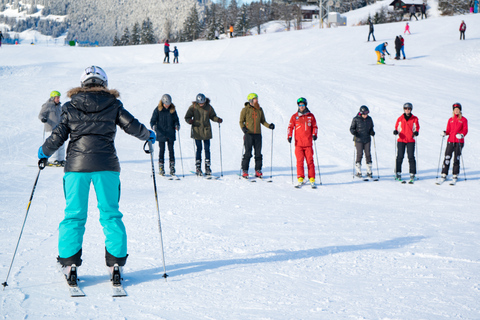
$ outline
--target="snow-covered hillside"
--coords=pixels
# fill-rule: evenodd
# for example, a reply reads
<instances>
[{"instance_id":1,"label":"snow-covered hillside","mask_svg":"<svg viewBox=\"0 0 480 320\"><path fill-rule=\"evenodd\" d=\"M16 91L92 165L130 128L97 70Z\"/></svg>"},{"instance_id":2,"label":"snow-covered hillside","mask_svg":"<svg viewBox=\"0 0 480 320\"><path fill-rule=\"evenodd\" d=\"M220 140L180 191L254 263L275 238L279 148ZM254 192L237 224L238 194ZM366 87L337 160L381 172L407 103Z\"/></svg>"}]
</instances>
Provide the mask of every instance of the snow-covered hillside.
<instances>
[{"instance_id":1,"label":"snow-covered hillside","mask_svg":"<svg viewBox=\"0 0 480 320\"><path fill-rule=\"evenodd\" d=\"M142 151L143 143L119 131L115 142L121 162L122 195L120 204L129 237L129 258L124 272L127 298L111 298L107 272L104 266L104 242L93 188L90 197L90 211L79 274L86 298L68 298L66 286L56 268L58 223L62 220L64 205L61 168L49 168L42 170L6 289L0 292L0 319L432 319L480 319L480 233L479 201L480 113L478 109L478 77L480 70L480 15L411 21L411 35L405 35L405 49L408 60L387 60L391 67L375 65L374 47L385 40L392 55L394 36L403 33L404 23L377 25L375 31L377 42L366 42L368 26L296 31L210 42L179 43L180 65L163 65L163 45L91 48L18 45L1 47L0 126L0 278L3 283L8 271L36 174L37 150L42 143L43 126L36 116L52 90L59 90L65 103L67 90L78 85L81 72L90 64L102 66L108 74L110 87L118 89L125 107L146 125L163 93L171 94L181 119L197 93L206 93L224 124L213 124L212 168L220 176L220 133L222 152L223 178L213 182L192 176L194 153L188 125L183 121L176 147L177 171L186 175L180 182L157 179L168 280L164 279L149 156ZM319 138L316 143L322 183L317 190L292 188L290 146L285 138L287 125L300 96L306 97L319 125ZM257 92L268 122L276 123L276 130L263 129L264 174L272 177L273 183L250 183L238 178L243 136L237 120L249 92ZM392 179L395 154L393 127L406 101L411 102L421 125L418 141L418 181L413 185L402 185ZM463 156L461 178L456 187L435 185L443 131L456 101L463 105L463 112L470 125ZM353 144L349 126L360 105L367 105L376 127L374 173L380 175L380 182L352 181ZM458 28L462 19L467 23L466 41L459 41ZM409 172L406 159L402 170Z\"/></svg>"}]
</instances>

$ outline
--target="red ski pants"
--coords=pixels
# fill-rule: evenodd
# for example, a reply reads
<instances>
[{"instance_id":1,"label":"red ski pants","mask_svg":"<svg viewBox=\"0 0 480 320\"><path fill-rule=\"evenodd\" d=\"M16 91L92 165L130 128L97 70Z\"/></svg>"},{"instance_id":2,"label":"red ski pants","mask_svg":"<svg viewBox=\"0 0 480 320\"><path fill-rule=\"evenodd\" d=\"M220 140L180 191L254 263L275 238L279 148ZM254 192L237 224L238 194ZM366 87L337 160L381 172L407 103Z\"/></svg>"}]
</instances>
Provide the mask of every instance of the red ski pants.
<instances>
[{"instance_id":1,"label":"red ski pants","mask_svg":"<svg viewBox=\"0 0 480 320\"><path fill-rule=\"evenodd\" d=\"M310 147L304 147L296 146L295 149L295 154L297 161L297 178L301 177L305 179L304 166L304 161L305 159L307 163L308 173L308 178L315 178L315 169L313 157L313 149L310 145Z\"/></svg>"}]
</instances>

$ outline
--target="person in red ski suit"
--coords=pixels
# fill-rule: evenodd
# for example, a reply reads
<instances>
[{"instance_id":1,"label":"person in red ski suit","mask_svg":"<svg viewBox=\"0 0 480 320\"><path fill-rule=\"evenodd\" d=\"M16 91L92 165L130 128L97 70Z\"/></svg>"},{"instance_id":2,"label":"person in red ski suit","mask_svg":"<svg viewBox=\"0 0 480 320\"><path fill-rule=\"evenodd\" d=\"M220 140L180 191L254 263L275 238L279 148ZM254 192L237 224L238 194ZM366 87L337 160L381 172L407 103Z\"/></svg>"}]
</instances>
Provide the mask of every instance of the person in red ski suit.
<instances>
[{"instance_id":1,"label":"person in red ski suit","mask_svg":"<svg viewBox=\"0 0 480 320\"><path fill-rule=\"evenodd\" d=\"M409 160L410 178L412 182L414 181L416 172L415 147L415 137L418 136L420 128L418 118L412 114L413 105L410 103L405 103L403 107L405 112L397 119L393 133L394 135L398 136L397 143L396 172L395 179L401 181L401 176L403 159L405 154L405 150L407 150L408 160Z\"/></svg>"},{"instance_id":2,"label":"person in red ski suit","mask_svg":"<svg viewBox=\"0 0 480 320\"><path fill-rule=\"evenodd\" d=\"M441 134L444 136L448 136L447 145L445 152L445 157L442 168L442 178L444 181L447 177L452 156L452 153L455 152L453 167L453 180L457 180L460 169L460 160L461 154L464 144L464 138L468 132L468 122L466 118L462 116L462 107L460 103L453 103L453 115L448 121L446 130Z\"/></svg>"},{"instance_id":3,"label":"person in red ski suit","mask_svg":"<svg viewBox=\"0 0 480 320\"><path fill-rule=\"evenodd\" d=\"M315 117L309 110L307 107L307 101L304 97L297 100L298 110L291 118L288 127L288 142L291 143L293 134L295 131L295 154L297 161L297 178L299 183L302 184L305 177L304 168L304 159L307 163L308 173L308 177L311 184L315 184L315 169L313 156L312 139L314 142L317 138L318 129Z\"/></svg>"}]
</instances>

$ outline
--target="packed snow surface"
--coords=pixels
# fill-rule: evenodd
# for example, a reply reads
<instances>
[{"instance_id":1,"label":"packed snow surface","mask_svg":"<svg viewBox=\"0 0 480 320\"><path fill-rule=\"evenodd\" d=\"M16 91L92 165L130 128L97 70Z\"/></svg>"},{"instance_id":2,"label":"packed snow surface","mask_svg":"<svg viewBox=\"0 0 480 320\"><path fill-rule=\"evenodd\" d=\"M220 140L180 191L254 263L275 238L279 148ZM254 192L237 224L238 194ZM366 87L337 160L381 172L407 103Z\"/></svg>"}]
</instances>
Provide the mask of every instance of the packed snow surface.
<instances>
[{"instance_id":1,"label":"packed snow surface","mask_svg":"<svg viewBox=\"0 0 480 320\"><path fill-rule=\"evenodd\" d=\"M411 35L405 35L406 60L397 61L387 58L388 66L376 65L375 46L386 40L393 57L395 36L403 33L405 22L375 26L376 42L367 42L368 26L305 30L214 41L179 43L180 65L163 64L163 45L90 48L29 45L3 46L0 50L0 109L0 202L0 281L5 280L22 226L36 174L37 151L43 140L43 125L36 116L53 89L62 92L61 102L67 102L66 91L78 85L82 70L89 65L101 65L109 76L109 86L119 90L124 107L148 126L152 112L163 94L170 93L182 123L175 150L180 181L169 181L156 175L168 279L164 279L150 158L143 150L143 143L119 130L116 145L122 168L122 192L120 204L128 234L129 257L124 271L126 298L112 298L104 257L104 241L93 187L79 275L86 298L70 298L61 274L56 269L58 225L63 216L62 168L47 168L41 172L6 288L0 294L0 319L446 319L480 319L480 260L479 171L480 145L478 94L480 66L480 15L472 15L411 21ZM318 189L292 187L291 151L293 147L287 142L286 129L299 97L305 97L319 124L319 137L315 144L317 176ZM275 131L263 128L263 172L273 183L239 180L243 133L238 125L239 115L250 91L258 94L268 122L276 125ZM213 123L212 166L215 175L224 177L215 181L194 177L194 153L189 125L182 120L187 109L200 91L207 96L224 124ZM460 102L471 127L465 142L460 180L455 187L435 184L443 143L441 136L455 102ZM394 126L405 102L411 102L421 125L417 141L418 179L414 185L403 185L393 180L395 156ZM376 182L352 180L354 148L349 126L361 105L369 106L376 133L372 149ZM460 20L467 21L466 41L458 41ZM404 159L404 178L408 173L408 161Z\"/></svg>"}]
</instances>

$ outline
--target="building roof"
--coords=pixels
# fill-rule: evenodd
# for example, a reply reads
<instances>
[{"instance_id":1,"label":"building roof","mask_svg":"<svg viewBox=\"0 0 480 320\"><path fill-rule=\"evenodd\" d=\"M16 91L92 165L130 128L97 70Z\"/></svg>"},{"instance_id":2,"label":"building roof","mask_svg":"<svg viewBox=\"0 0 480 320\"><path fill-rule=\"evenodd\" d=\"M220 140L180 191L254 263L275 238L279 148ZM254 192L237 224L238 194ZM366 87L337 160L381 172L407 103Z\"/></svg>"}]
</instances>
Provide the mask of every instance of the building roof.
<instances>
[{"instance_id":1,"label":"building roof","mask_svg":"<svg viewBox=\"0 0 480 320\"><path fill-rule=\"evenodd\" d=\"M394 0L390 5L392 6L397 2L401 1L402 2L406 5L422 5L422 4L427 1L421 0Z\"/></svg>"}]
</instances>

